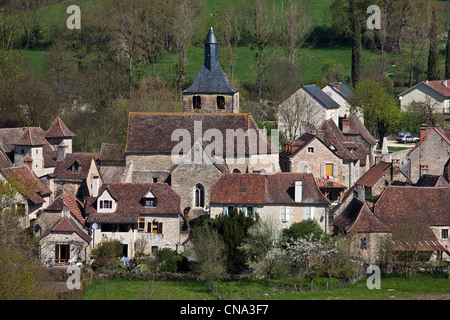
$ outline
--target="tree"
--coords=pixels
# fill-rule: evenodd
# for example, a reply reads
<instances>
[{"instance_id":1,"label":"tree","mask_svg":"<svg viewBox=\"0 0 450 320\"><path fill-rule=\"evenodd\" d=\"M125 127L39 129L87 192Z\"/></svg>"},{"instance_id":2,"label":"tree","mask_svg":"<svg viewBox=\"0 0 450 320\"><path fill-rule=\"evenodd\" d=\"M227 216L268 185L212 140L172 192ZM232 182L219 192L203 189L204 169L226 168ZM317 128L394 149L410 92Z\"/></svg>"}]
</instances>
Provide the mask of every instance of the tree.
<instances>
[{"instance_id":1,"label":"tree","mask_svg":"<svg viewBox=\"0 0 450 320\"><path fill-rule=\"evenodd\" d=\"M350 11L352 34L352 53L351 76L351 80L354 87L360 80L362 64L361 60L362 58L361 30L361 24L356 7L356 5L353 0L350 0Z\"/></svg>"},{"instance_id":2,"label":"tree","mask_svg":"<svg viewBox=\"0 0 450 320\"><path fill-rule=\"evenodd\" d=\"M268 254L274 246L277 230L273 221L260 220L248 229L247 235L242 242L239 249L247 254L251 261L258 262L266 258Z\"/></svg>"},{"instance_id":3,"label":"tree","mask_svg":"<svg viewBox=\"0 0 450 320\"><path fill-rule=\"evenodd\" d=\"M211 285L212 281L216 281L225 278L227 275L226 260L226 248L222 238L213 226L207 224L203 225L197 225L191 229L191 233L190 236L193 242L196 262L194 269L197 272Z\"/></svg>"},{"instance_id":4,"label":"tree","mask_svg":"<svg viewBox=\"0 0 450 320\"><path fill-rule=\"evenodd\" d=\"M447 37L446 50L445 70L445 73L444 78L450 80L450 28L449 28Z\"/></svg>"},{"instance_id":5,"label":"tree","mask_svg":"<svg viewBox=\"0 0 450 320\"><path fill-rule=\"evenodd\" d=\"M53 298L52 294L45 289L45 280L48 276L43 268L39 263L36 254L37 245L33 240L27 230L23 226L24 212L21 204L23 200L20 195L21 190L15 181L7 181L0 178L0 299L5 300L12 300L49 299Z\"/></svg>"},{"instance_id":6,"label":"tree","mask_svg":"<svg viewBox=\"0 0 450 320\"><path fill-rule=\"evenodd\" d=\"M281 238L282 238L281 242L290 241L294 241L298 239L307 239L316 240L326 236L325 233L316 220L312 219L307 219L300 222L294 223L288 228L283 229L281 233Z\"/></svg>"},{"instance_id":7,"label":"tree","mask_svg":"<svg viewBox=\"0 0 450 320\"><path fill-rule=\"evenodd\" d=\"M298 2L293 0L287 0L286 13L285 15L283 11L283 25L282 40L284 44L287 62L291 65L295 65L295 55L298 48L302 46L311 27L311 23L303 1Z\"/></svg>"},{"instance_id":8,"label":"tree","mask_svg":"<svg viewBox=\"0 0 450 320\"><path fill-rule=\"evenodd\" d=\"M250 9L248 23L249 23L248 30L251 35L252 43L257 47L258 51L256 57L258 69L257 81L258 85L258 101L261 101L262 89L262 80L264 56L267 47L273 39L274 34L275 10L269 11L265 0L253 0Z\"/></svg>"},{"instance_id":9,"label":"tree","mask_svg":"<svg viewBox=\"0 0 450 320\"><path fill-rule=\"evenodd\" d=\"M356 85L353 96L350 100L350 112L363 114L366 125L374 136L376 131L380 140L379 144L381 145L384 137L390 127L396 124L400 121L401 114L400 109L395 98L388 93L381 83L371 80L364 80Z\"/></svg>"},{"instance_id":10,"label":"tree","mask_svg":"<svg viewBox=\"0 0 450 320\"><path fill-rule=\"evenodd\" d=\"M431 18L431 25L429 39L430 39L428 59L428 80L441 80L440 74L439 63L439 52L437 34L437 27L436 14L434 10L433 10Z\"/></svg>"}]
</instances>

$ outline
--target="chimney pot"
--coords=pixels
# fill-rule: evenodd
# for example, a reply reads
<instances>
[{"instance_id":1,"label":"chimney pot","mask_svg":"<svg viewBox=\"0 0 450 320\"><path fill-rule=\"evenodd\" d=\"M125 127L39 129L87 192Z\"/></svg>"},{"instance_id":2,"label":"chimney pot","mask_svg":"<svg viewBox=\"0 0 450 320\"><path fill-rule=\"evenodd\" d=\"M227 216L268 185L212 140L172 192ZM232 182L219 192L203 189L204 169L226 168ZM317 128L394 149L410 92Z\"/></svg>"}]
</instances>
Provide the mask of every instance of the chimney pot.
<instances>
[{"instance_id":1,"label":"chimney pot","mask_svg":"<svg viewBox=\"0 0 450 320\"><path fill-rule=\"evenodd\" d=\"M342 132L345 134L349 133L349 120L348 118L344 118L343 120L342 118Z\"/></svg>"},{"instance_id":2,"label":"chimney pot","mask_svg":"<svg viewBox=\"0 0 450 320\"><path fill-rule=\"evenodd\" d=\"M294 201L297 202L302 202L302 181L295 181L295 197Z\"/></svg>"}]
</instances>

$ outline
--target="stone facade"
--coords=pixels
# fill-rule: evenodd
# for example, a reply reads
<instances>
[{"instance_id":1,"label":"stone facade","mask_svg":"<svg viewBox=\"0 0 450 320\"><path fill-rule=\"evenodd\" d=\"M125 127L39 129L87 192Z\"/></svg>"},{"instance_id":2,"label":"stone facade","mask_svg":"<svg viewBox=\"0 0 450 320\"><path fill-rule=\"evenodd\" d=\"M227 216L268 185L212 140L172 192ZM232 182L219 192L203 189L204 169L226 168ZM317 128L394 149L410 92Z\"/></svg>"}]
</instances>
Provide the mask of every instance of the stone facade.
<instances>
[{"instance_id":1,"label":"stone facade","mask_svg":"<svg viewBox=\"0 0 450 320\"><path fill-rule=\"evenodd\" d=\"M232 95L218 94L197 94L193 95L189 94L183 94L183 112L218 113L239 113L239 94L238 92ZM193 99L194 96L200 97L200 107L194 108L194 104Z\"/></svg>"},{"instance_id":2,"label":"stone facade","mask_svg":"<svg viewBox=\"0 0 450 320\"><path fill-rule=\"evenodd\" d=\"M423 139L409 152L407 156L409 163L409 178L412 183L416 183L421 176L425 174L434 175L443 175L444 171L444 166L450 156L450 140L445 134L442 128L434 127L421 128L421 136ZM449 134L449 130L445 129L447 134Z\"/></svg>"}]
</instances>

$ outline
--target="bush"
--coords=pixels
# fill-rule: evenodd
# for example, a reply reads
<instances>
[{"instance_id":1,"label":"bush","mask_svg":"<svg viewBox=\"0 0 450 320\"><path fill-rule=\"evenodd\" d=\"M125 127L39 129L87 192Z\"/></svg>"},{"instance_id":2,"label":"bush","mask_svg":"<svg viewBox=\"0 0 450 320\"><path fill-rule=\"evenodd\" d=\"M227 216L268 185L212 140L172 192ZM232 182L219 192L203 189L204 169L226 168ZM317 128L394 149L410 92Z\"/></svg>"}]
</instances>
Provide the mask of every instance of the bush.
<instances>
[{"instance_id":1,"label":"bush","mask_svg":"<svg viewBox=\"0 0 450 320\"><path fill-rule=\"evenodd\" d=\"M318 239L322 236L326 236L324 232L320 226L315 220L311 219L307 219L297 223L292 224L289 228L283 229L281 235L281 243L284 243L288 241L300 239L304 239L308 238L312 234L314 239Z\"/></svg>"}]
</instances>

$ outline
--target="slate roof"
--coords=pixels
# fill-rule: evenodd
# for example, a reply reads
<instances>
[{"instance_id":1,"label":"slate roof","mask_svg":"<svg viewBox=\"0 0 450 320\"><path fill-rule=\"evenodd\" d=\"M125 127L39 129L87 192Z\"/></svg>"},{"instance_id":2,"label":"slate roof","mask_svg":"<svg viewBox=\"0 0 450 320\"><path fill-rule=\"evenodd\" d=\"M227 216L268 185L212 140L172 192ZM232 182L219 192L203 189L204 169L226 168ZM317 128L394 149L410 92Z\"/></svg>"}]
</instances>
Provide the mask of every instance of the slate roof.
<instances>
[{"instance_id":1,"label":"slate roof","mask_svg":"<svg viewBox=\"0 0 450 320\"><path fill-rule=\"evenodd\" d=\"M295 181L302 181L302 199L301 204L309 204L328 205L330 202L322 193L317 186L313 176L310 174L287 172L280 172L278 173L265 175L257 174L240 174L236 173L222 174L218 179L211 187L211 204L287 204L292 205L296 204L295 199ZM242 188L246 188L244 192Z\"/></svg>"},{"instance_id":2,"label":"slate roof","mask_svg":"<svg viewBox=\"0 0 450 320\"><path fill-rule=\"evenodd\" d=\"M93 160L93 156L80 154L68 153L63 160L56 161L55 169L54 171L55 179L62 180L83 180L87 179L91 166ZM72 171L72 167L75 162L78 163L79 167L77 172Z\"/></svg>"},{"instance_id":3,"label":"slate roof","mask_svg":"<svg viewBox=\"0 0 450 320\"><path fill-rule=\"evenodd\" d=\"M47 138L59 138L72 137L76 136L73 132L69 130L62 120L58 117L56 117L49 128L45 133L44 136Z\"/></svg>"},{"instance_id":4,"label":"slate roof","mask_svg":"<svg viewBox=\"0 0 450 320\"><path fill-rule=\"evenodd\" d=\"M301 88L305 91L314 99L325 108L328 109L337 109L341 106L338 103L321 90L317 85L313 84L314 85L305 85Z\"/></svg>"},{"instance_id":5,"label":"slate roof","mask_svg":"<svg viewBox=\"0 0 450 320\"><path fill-rule=\"evenodd\" d=\"M222 113L218 114L214 113L130 113L129 117L127 139L125 150L125 154L165 154L170 155L174 147L184 140L181 136L176 136L172 142L172 135L177 129L189 133L191 140L190 147L194 146L194 139L203 137L204 133L209 129L217 130L222 134L223 145L222 149L224 156L227 151L227 130L234 131L241 129L244 133L251 129L257 131L257 142L256 146L258 154L264 154L273 152L274 147L268 138L264 137L251 115L235 113ZM244 151L246 155L250 155L252 150L246 137ZM234 146L234 155L238 154L238 145L235 141ZM201 126L201 132L194 132L196 124ZM208 145L212 142L203 140L204 145ZM260 147L261 144L265 146L267 151Z\"/></svg>"},{"instance_id":6,"label":"slate roof","mask_svg":"<svg viewBox=\"0 0 450 320\"><path fill-rule=\"evenodd\" d=\"M27 199L35 204L41 204L45 203L44 196L48 196L51 194L51 190L39 179L35 173L28 168L25 164L24 166L16 167L5 168L1 169L3 173L8 181L16 183L18 185L20 193L27 198Z\"/></svg>"},{"instance_id":7,"label":"slate roof","mask_svg":"<svg viewBox=\"0 0 450 320\"><path fill-rule=\"evenodd\" d=\"M239 91L231 85L221 67L218 58L218 42L212 27L211 27L205 41L205 62L195 79L190 87L183 91L184 94L233 94Z\"/></svg>"},{"instance_id":8,"label":"slate roof","mask_svg":"<svg viewBox=\"0 0 450 320\"><path fill-rule=\"evenodd\" d=\"M339 94L346 100L349 101L353 95L353 93L350 88L349 88L342 82L339 82L335 83L329 83L328 86L330 87Z\"/></svg>"},{"instance_id":9,"label":"slate roof","mask_svg":"<svg viewBox=\"0 0 450 320\"><path fill-rule=\"evenodd\" d=\"M100 197L106 189L117 202L115 213L97 213L97 201L98 197L89 197L86 204L86 211L87 223L136 223L141 215L155 214L162 215L178 215L180 212L180 198L167 183L111 183L107 184L103 184L99 190ZM157 198L156 207L152 208L147 208L142 205L141 201L143 197L150 189Z\"/></svg>"}]
</instances>

